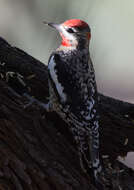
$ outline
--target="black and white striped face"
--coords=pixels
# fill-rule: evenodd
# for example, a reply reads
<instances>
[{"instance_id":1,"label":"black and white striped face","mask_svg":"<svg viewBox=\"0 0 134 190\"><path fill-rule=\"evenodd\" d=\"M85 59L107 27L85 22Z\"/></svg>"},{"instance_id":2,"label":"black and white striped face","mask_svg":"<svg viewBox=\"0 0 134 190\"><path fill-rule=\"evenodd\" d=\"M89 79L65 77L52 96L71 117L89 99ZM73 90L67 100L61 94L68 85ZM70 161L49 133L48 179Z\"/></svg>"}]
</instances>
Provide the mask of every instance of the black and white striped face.
<instances>
[{"instance_id":1,"label":"black and white striped face","mask_svg":"<svg viewBox=\"0 0 134 190\"><path fill-rule=\"evenodd\" d=\"M76 48L79 47L83 48L89 45L89 41L90 37L91 36L89 31L90 31L89 27L88 27L70 26L63 24L61 24L60 27L60 34L62 38L62 42L61 45L68 47Z\"/></svg>"},{"instance_id":2,"label":"black and white striped face","mask_svg":"<svg viewBox=\"0 0 134 190\"><path fill-rule=\"evenodd\" d=\"M73 20L69 20L61 24L48 23L49 26L56 28L59 32L62 38L61 46L62 46L74 49L79 48L79 49L82 48L88 47L90 38L91 38L91 34L90 29L87 23L78 19L71 19Z\"/></svg>"},{"instance_id":3,"label":"black and white striped face","mask_svg":"<svg viewBox=\"0 0 134 190\"><path fill-rule=\"evenodd\" d=\"M60 33L62 38L63 36L67 39L71 41L73 41L77 40L77 34L78 32L76 28L66 26L62 25L60 25Z\"/></svg>"}]
</instances>

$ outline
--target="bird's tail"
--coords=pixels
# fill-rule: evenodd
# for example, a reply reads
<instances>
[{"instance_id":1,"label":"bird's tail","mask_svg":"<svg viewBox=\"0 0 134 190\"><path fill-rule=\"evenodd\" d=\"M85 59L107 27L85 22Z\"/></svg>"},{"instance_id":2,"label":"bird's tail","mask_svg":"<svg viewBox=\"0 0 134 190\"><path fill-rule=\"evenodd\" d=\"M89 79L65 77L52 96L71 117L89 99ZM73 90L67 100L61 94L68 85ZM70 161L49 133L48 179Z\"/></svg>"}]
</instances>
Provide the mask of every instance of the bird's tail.
<instances>
[{"instance_id":1,"label":"bird's tail","mask_svg":"<svg viewBox=\"0 0 134 190\"><path fill-rule=\"evenodd\" d=\"M97 130L95 130L86 136L84 135L79 137L82 139L80 140L81 144L80 149L80 163L82 170L90 176L91 182L93 184L97 187L98 190L103 190L104 188L103 183L101 179L103 179L103 173L104 173L102 165L103 165L101 160L100 158L99 139L99 135Z\"/></svg>"},{"instance_id":2,"label":"bird's tail","mask_svg":"<svg viewBox=\"0 0 134 190\"><path fill-rule=\"evenodd\" d=\"M94 158L96 159L93 159L92 155L93 157L93 151L91 154L91 150L88 148L83 151L82 152L80 158L80 163L82 170L90 176L91 182L92 183L95 185L96 184L98 184L98 175L99 177L102 171L102 163L101 165L100 160L99 156L96 156L96 158L95 158L95 154L97 155L98 150L97 151L94 155Z\"/></svg>"}]
</instances>

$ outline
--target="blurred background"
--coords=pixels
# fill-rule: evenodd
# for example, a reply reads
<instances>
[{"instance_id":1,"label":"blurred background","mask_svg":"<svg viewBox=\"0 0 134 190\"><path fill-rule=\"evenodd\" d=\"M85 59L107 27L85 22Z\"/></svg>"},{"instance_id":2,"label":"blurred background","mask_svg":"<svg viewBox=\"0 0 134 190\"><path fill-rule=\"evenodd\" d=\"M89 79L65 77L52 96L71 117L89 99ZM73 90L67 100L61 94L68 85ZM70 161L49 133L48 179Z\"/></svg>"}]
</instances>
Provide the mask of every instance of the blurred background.
<instances>
[{"instance_id":1,"label":"blurred background","mask_svg":"<svg viewBox=\"0 0 134 190\"><path fill-rule=\"evenodd\" d=\"M77 0L67 0L69 1L61 0L0 0L0 36L4 37L11 44L20 48L41 61L45 64L47 64L49 56L54 49L58 47L60 40L59 35L53 30L42 23L43 20L59 23L69 19L76 18L82 19L89 23L92 33L92 39L90 45L90 51L96 72L96 77L99 91L103 94L134 103L134 90L133 86L134 80L134 0L83 0L85 1Z\"/></svg>"}]
</instances>

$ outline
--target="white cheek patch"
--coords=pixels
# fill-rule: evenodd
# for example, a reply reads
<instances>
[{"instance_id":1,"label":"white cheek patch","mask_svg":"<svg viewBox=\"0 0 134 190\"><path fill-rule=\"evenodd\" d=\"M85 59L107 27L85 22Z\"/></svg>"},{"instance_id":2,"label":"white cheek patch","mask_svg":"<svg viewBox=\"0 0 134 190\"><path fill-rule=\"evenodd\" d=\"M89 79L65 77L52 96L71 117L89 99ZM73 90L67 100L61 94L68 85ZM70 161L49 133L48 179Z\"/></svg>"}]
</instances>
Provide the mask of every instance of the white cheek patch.
<instances>
[{"instance_id":1,"label":"white cheek patch","mask_svg":"<svg viewBox=\"0 0 134 190\"><path fill-rule=\"evenodd\" d=\"M52 56L49 63L48 68L50 72L51 77L56 87L58 93L61 98L61 101L64 102L65 102L67 98L65 93L63 92L64 88L61 84L60 82L59 84L57 73L55 69L56 64L54 60L54 56Z\"/></svg>"},{"instance_id":2,"label":"white cheek patch","mask_svg":"<svg viewBox=\"0 0 134 190\"><path fill-rule=\"evenodd\" d=\"M72 41L76 40L76 37L72 34L66 31L66 30L62 25L60 26L62 34L69 40Z\"/></svg>"}]
</instances>

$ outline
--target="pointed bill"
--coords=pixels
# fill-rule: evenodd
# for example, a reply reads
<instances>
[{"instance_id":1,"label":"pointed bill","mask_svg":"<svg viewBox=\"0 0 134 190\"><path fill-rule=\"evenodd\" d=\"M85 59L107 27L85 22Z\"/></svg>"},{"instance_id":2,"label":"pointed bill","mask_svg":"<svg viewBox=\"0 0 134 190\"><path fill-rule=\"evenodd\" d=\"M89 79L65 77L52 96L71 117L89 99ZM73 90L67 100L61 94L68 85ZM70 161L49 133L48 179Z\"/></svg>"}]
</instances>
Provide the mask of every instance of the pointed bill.
<instances>
[{"instance_id":1,"label":"pointed bill","mask_svg":"<svg viewBox=\"0 0 134 190\"><path fill-rule=\"evenodd\" d=\"M48 23L50 22L43 21L44 24L54 28L59 31L60 31L60 24L52 23Z\"/></svg>"}]
</instances>

